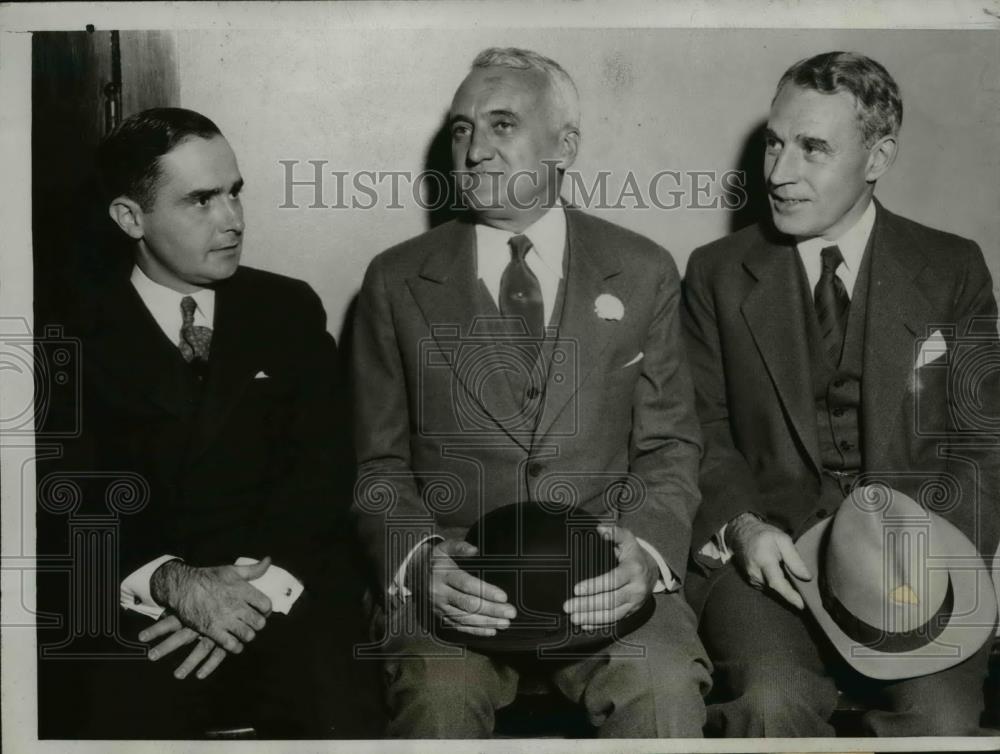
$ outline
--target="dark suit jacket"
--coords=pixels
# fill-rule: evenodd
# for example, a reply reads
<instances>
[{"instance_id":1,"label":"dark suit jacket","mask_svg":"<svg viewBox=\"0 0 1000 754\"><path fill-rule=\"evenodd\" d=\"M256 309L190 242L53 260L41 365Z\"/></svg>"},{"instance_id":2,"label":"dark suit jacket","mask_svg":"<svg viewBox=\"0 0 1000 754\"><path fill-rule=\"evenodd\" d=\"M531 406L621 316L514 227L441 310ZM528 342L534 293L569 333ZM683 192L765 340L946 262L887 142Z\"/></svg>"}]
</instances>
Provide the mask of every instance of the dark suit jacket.
<instances>
[{"instance_id":1,"label":"dark suit jacket","mask_svg":"<svg viewBox=\"0 0 1000 754\"><path fill-rule=\"evenodd\" d=\"M864 336L861 421L863 475L901 490L953 521L989 558L996 546L1000 453L996 431L1000 392L997 375L997 310L989 273L976 243L902 218L877 205ZM795 536L812 523L820 493L820 462L804 310L791 240L772 237L755 225L694 251L688 264L684 293L684 323L706 448L701 470L702 502L691 545L695 554L722 525L742 511L754 511ZM947 342L948 356L917 368L919 344L937 329Z\"/></svg>"},{"instance_id":2,"label":"dark suit jacket","mask_svg":"<svg viewBox=\"0 0 1000 754\"><path fill-rule=\"evenodd\" d=\"M573 502L598 514L619 517L620 523L655 545L675 574L682 575L690 540L690 525L699 500L696 481L700 442L691 385L680 337L678 272L669 254L646 238L573 209L567 209L569 261L559 337L545 344L552 365L546 379L544 411L536 424L520 425L522 400L495 365L512 366L510 352L503 352L505 339L473 328L477 314L484 314L476 272L474 226L455 220L384 252L373 260L366 274L357 309L353 358L359 479L355 501L363 544L372 556L381 585L387 584L418 537L433 533L460 538L483 513L509 503L531 499ZM624 315L618 321L602 319L595 312L595 301L602 293L616 296L624 305ZM628 478L633 499L616 495L615 481Z\"/></svg>"},{"instance_id":3,"label":"dark suit jacket","mask_svg":"<svg viewBox=\"0 0 1000 754\"><path fill-rule=\"evenodd\" d=\"M116 521L114 566L92 559L74 563L72 574L54 572L39 579L39 596L72 632L67 645L58 629L39 630L39 641L65 652L98 652L92 659L39 661L40 729L44 735L101 737L200 736L205 726L307 723L311 735L359 736L376 735L381 716L374 670L353 661L353 648L362 638L362 574L348 511L354 467L342 413L336 344L326 330L323 307L311 287L300 281L244 267L217 287L211 354L199 404L197 378L148 311L127 278L89 289L78 329L84 374L82 436L68 446L49 477L42 471L39 553L66 553L74 543L65 541L68 524L94 514L84 529ZM206 681L175 681L170 674L187 650L156 664L108 661L150 621L137 613L114 614L120 581L132 570L162 554L174 554L199 567L229 564L241 556L266 556L304 582L306 590L289 615L274 614L245 653L229 660ZM55 486L45 493L46 479L67 479L83 487L79 507L68 515L54 510ZM79 635L99 618L106 623L96 644ZM96 585L108 591L100 601L88 591Z\"/></svg>"},{"instance_id":4,"label":"dark suit jacket","mask_svg":"<svg viewBox=\"0 0 1000 754\"><path fill-rule=\"evenodd\" d=\"M336 344L325 328L325 314L317 295L303 282L241 266L232 277L218 285L211 354L200 403L196 378L125 278L114 281L91 297L80 332L84 373L82 437L61 465L69 472L96 472L142 478L147 502L117 513L120 578L159 555L171 553L199 566L228 564L240 556L259 558L267 555L310 587L333 546L334 527L346 528L347 493L338 484L338 474L348 467L338 435L343 431L338 403ZM109 514L107 485L95 475L90 481L86 503L91 512Z\"/></svg>"}]
</instances>

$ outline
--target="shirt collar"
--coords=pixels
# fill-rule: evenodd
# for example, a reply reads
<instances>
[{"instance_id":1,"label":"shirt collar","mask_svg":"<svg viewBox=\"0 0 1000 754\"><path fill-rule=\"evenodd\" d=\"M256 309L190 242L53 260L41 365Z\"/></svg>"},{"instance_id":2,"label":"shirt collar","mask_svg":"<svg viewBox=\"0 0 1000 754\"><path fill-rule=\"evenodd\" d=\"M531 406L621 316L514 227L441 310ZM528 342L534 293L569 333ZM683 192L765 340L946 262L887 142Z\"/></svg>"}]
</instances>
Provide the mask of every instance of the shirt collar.
<instances>
[{"instance_id":1,"label":"shirt collar","mask_svg":"<svg viewBox=\"0 0 1000 754\"><path fill-rule=\"evenodd\" d=\"M208 288L202 288L190 294L181 293L155 282L142 271L138 265L133 265L130 281L149 311L168 337L173 341L178 341L182 318L180 303L183 298L190 295L195 301L197 306L195 314L196 321L203 319L207 326L211 327L214 321L215 290Z\"/></svg>"},{"instance_id":2,"label":"shirt collar","mask_svg":"<svg viewBox=\"0 0 1000 754\"><path fill-rule=\"evenodd\" d=\"M839 237L835 239L827 239L823 237L818 237L800 241L796 245L801 255L819 257L822 249L835 244L840 250L844 259L844 266L852 273L852 277L856 276L876 218L875 202L870 200L867 207L857 222Z\"/></svg>"},{"instance_id":3,"label":"shirt collar","mask_svg":"<svg viewBox=\"0 0 1000 754\"><path fill-rule=\"evenodd\" d=\"M481 224L476 224L478 268L482 278L485 266L499 266L502 271L510 260L508 240L515 235L526 235L532 243L532 249L529 253L536 253L542 262L558 278L562 278L563 262L567 234L565 210L561 202L544 214L533 224L518 234ZM499 249L506 249L506 254L500 255Z\"/></svg>"}]
</instances>

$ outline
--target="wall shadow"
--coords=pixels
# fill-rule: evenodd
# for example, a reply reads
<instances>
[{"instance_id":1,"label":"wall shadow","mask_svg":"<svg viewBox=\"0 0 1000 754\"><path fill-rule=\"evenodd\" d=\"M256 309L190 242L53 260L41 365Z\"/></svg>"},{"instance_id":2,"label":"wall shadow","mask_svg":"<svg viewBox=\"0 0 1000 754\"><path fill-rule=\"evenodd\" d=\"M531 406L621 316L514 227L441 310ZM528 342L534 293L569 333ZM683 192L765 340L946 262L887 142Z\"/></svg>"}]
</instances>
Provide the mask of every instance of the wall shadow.
<instances>
[{"instance_id":1,"label":"wall shadow","mask_svg":"<svg viewBox=\"0 0 1000 754\"><path fill-rule=\"evenodd\" d=\"M770 213L767 199L766 186L763 168L765 120L761 120L750 129L744 141L735 169L741 171L745 179L744 186L747 196L747 201L743 206L731 211L729 222L729 232L734 232L753 224L763 221L768 225L770 221Z\"/></svg>"},{"instance_id":2,"label":"wall shadow","mask_svg":"<svg viewBox=\"0 0 1000 754\"><path fill-rule=\"evenodd\" d=\"M460 205L452 176L451 135L448 121L445 115L440 126L429 144L425 154L423 166L424 171L434 173L440 176L440 180L427 180L425 194L426 204L424 208L426 225L428 230L451 220L459 218L463 211Z\"/></svg>"}]
</instances>

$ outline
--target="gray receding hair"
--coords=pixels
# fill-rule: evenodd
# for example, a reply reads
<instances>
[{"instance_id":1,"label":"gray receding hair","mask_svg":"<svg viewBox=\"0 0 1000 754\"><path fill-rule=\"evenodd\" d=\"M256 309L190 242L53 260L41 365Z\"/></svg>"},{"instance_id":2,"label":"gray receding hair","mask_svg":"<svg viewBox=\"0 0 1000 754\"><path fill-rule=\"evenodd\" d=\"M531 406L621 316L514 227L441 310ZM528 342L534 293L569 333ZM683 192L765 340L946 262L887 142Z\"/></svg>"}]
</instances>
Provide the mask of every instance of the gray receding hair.
<instances>
[{"instance_id":1,"label":"gray receding hair","mask_svg":"<svg viewBox=\"0 0 1000 754\"><path fill-rule=\"evenodd\" d=\"M561 114L560 128L567 127L579 131L580 121L580 112L578 91L570 75L554 60L529 50L511 47L505 48L493 47L484 50L477 55L472 64L472 68L504 67L519 70L533 70L543 73L549 82L551 101L556 112Z\"/></svg>"},{"instance_id":2,"label":"gray receding hair","mask_svg":"<svg viewBox=\"0 0 1000 754\"><path fill-rule=\"evenodd\" d=\"M785 72L778 83L775 98L786 83L828 94L845 91L854 97L863 143L868 147L885 136L897 136L902 122L903 108L901 96L896 82L884 67L876 61L858 53L835 51L820 54L798 61Z\"/></svg>"}]
</instances>

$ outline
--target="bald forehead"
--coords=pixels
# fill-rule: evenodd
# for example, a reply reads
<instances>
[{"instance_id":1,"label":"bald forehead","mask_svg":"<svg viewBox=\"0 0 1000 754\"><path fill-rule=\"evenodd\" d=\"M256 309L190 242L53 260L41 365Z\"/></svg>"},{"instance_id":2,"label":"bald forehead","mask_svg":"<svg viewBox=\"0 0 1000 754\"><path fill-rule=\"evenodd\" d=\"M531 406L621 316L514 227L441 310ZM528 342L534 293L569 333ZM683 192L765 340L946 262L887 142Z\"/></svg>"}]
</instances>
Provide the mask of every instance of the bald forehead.
<instances>
[{"instance_id":1,"label":"bald forehead","mask_svg":"<svg viewBox=\"0 0 1000 754\"><path fill-rule=\"evenodd\" d=\"M466 99L481 100L487 98L520 97L529 96L539 102L544 101L550 90L548 78L543 72L532 69L516 69L499 66L486 68L477 68L472 70L459 87L453 99L452 114L460 114L457 110L466 104Z\"/></svg>"}]
</instances>

